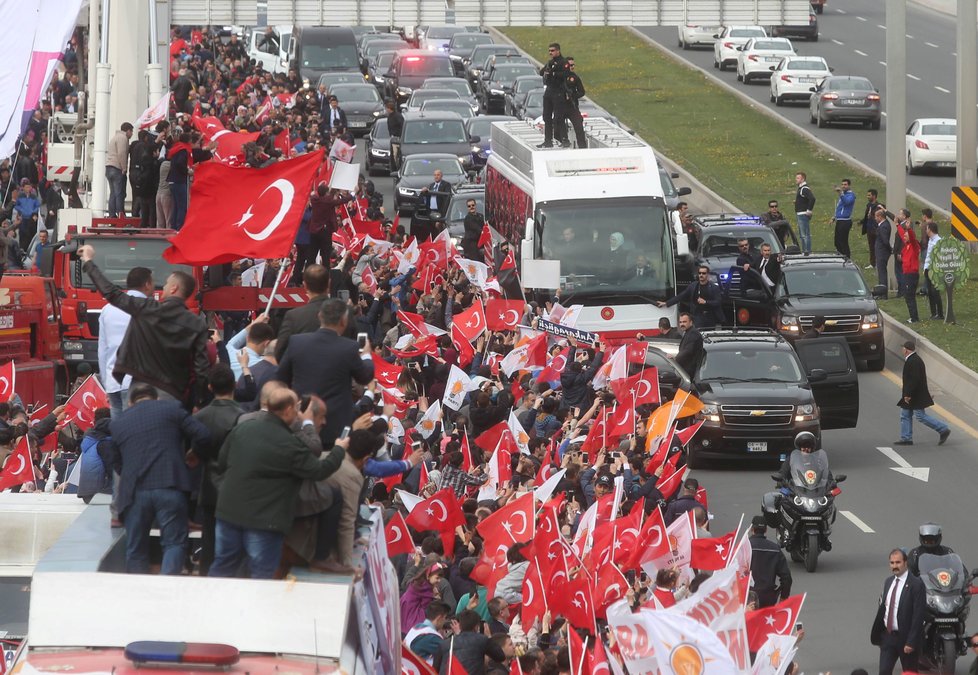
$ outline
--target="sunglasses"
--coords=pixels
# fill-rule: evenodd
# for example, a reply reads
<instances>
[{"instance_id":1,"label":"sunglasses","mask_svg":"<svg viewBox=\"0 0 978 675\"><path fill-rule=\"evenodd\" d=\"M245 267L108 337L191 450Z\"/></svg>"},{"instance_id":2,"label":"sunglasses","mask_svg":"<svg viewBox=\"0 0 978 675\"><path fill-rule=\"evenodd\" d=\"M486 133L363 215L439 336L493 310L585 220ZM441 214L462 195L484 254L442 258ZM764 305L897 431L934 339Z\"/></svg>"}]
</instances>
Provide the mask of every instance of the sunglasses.
<instances>
[{"instance_id":1,"label":"sunglasses","mask_svg":"<svg viewBox=\"0 0 978 675\"><path fill-rule=\"evenodd\" d=\"M709 273L707 272L698 272L698 275L701 276L708 276Z\"/></svg>"}]
</instances>

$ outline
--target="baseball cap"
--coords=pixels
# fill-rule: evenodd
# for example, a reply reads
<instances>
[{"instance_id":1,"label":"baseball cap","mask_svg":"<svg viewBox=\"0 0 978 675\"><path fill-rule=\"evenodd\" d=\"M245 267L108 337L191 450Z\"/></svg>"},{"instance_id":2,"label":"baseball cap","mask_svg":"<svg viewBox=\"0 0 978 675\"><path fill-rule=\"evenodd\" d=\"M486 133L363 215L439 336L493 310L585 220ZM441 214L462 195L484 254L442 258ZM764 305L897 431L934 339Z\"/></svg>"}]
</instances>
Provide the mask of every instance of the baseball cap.
<instances>
[{"instance_id":1,"label":"baseball cap","mask_svg":"<svg viewBox=\"0 0 978 675\"><path fill-rule=\"evenodd\" d=\"M599 477L596 482L596 485L600 485L606 487L613 487L613 480L610 475L604 474Z\"/></svg>"},{"instance_id":2,"label":"baseball cap","mask_svg":"<svg viewBox=\"0 0 978 675\"><path fill-rule=\"evenodd\" d=\"M765 517L759 515L753 517L751 523L753 528L767 528L767 523Z\"/></svg>"}]
</instances>

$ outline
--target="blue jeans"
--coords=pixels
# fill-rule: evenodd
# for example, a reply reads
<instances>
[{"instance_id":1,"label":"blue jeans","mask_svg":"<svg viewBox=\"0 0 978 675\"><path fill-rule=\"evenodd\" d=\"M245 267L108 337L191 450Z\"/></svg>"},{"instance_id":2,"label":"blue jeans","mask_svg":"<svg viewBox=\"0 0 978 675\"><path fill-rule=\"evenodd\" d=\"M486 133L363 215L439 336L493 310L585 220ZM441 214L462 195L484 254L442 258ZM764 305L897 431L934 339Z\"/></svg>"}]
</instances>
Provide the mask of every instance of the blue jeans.
<instances>
[{"instance_id":1,"label":"blue jeans","mask_svg":"<svg viewBox=\"0 0 978 675\"><path fill-rule=\"evenodd\" d=\"M106 178L109 187L108 208L108 213L109 217L114 218L124 213L126 193L126 174L114 166L106 166L105 170Z\"/></svg>"},{"instance_id":2,"label":"blue jeans","mask_svg":"<svg viewBox=\"0 0 978 675\"><path fill-rule=\"evenodd\" d=\"M801 248L803 253L811 253L811 237L810 226L811 216L804 214L797 214L798 228L798 233L801 243Z\"/></svg>"},{"instance_id":3,"label":"blue jeans","mask_svg":"<svg viewBox=\"0 0 978 675\"><path fill-rule=\"evenodd\" d=\"M125 514L127 573L148 573L150 565L149 557L150 531L154 523L158 523L161 533L161 545L163 552L161 574L179 575L183 572L187 544L189 511L187 497L184 492L169 488L136 490L131 504Z\"/></svg>"},{"instance_id":4,"label":"blue jeans","mask_svg":"<svg viewBox=\"0 0 978 675\"><path fill-rule=\"evenodd\" d=\"M939 419L928 414L925 409L915 409L901 408L901 429L900 440L907 441L912 441L913 435L912 425L914 419L926 426L941 434L949 429L948 425Z\"/></svg>"},{"instance_id":5,"label":"blue jeans","mask_svg":"<svg viewBox=\"0 0 978 675\"><path fill-rule=\"evenodd\" d=\"M183 226L187 211L188 205L188 185L185 183L170 183L170 189L173 200L173 215L171 227L175 230L180 230Z\"/></svg>"},{"instance_id":6,"label":"blue jeans","mask_svg":"<svg viewBox=\"0 0 978 675\"><path fill-rule=\"evenodd\" d=\"M109 399L111 410L111 415L112 419L117 418L124 411L128 408L128 389L123 389L116 392L110 392L107 394Z\"/></svg>"},{"instance_id":7,"label":"blue jeans","mask_svg":"<svg viewBox=\"0 0 978 675\"><path fill-rule=\"evenodd\" d=\"M251 578L268 579L273 578L281 559L284 535L278 532L241 528L219 518L216 520L215 539L215 557L208 576L223 577L236 576L242 560L247 559Z\"/></svg>"}]
</instances>

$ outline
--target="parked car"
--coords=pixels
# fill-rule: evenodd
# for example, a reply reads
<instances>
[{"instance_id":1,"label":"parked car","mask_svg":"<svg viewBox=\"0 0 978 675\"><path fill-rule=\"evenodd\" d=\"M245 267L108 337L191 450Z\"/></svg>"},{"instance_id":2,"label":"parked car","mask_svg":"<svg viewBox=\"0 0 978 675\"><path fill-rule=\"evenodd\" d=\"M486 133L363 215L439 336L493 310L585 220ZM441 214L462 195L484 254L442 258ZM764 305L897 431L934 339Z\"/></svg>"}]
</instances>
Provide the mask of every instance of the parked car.
<instances>
[{"instance_id":1,"label":"parked car","mask_svg":"<svg viewBox=\"0 0 978 675\"><path fill-rule=\"evenodd\" d=\"M872 129L879 129L881 125L882 111L881 101L878 91L868 78L855 76L832 76L824 79L813 91L810 101L810 123L826 128L830 123L843 122L856 122Z\"/></svg>"}]
</instances>

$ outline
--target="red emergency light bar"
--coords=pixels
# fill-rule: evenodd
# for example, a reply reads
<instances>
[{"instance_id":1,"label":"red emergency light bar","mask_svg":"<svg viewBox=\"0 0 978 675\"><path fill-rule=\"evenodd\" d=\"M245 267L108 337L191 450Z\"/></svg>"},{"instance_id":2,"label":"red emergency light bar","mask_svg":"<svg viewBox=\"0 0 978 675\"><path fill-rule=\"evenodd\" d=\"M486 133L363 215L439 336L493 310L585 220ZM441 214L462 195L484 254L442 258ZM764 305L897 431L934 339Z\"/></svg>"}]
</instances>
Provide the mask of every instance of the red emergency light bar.
<instances>
[{"instance_id":1,"label":"red emergency light bar","mask_svg":"<svg viewBox=\"0 0 978 675\"><path fill-rule=\"evenodd\" d=\"M125 648L124 653L126 658L135 663L174 663L194 665L229 666L238 662L240 657L238 649L229 645L209 643L196 643L153 641L140 641L128 644Z\"/></svg>"}]
</instances>

